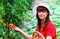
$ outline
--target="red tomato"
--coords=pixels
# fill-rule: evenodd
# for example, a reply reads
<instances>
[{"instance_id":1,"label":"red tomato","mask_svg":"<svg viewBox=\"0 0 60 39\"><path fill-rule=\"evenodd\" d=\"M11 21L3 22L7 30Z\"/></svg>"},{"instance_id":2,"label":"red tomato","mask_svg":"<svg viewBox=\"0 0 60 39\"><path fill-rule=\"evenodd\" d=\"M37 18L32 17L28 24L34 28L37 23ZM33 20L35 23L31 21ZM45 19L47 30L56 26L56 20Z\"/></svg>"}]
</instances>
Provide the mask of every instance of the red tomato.
<instances>
[{"instance_id":1,"label":"red tomato","mask_svg":"<svg viewBox=\"0 0 60 39\"><path fill-rule=\"evenodd\" d=\"M9 27L12 28L14 27L14 24L10 23L12 24L9 24Z\"/></svg>"}]
</instances>

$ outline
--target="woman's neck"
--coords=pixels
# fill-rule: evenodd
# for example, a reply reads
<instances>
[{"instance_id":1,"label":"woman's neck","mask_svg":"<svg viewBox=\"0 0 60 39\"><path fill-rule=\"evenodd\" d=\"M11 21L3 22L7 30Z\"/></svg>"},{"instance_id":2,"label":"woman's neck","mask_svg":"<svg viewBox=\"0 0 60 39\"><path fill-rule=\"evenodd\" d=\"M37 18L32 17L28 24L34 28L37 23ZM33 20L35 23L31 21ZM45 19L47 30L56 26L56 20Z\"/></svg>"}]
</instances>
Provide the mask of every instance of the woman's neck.
<instances>
[{"instance_id":1,"label":"woman's neck","mask_svg":"<svg viewBox=\"0 0 60 39\"><path fill-rule=\"evenodd\" d=\"M41 21L41 25L42 23L41 28L44 28L45 23L45 19L44 19L42 20Z\"/></svg>"},{"instance_id":2,"label":"woman's neck","mask_svg":"<svg viewBox=\"0 0 60 39\"><path fill-rule=\"evenodd\" d=\"M44 24L45 23L45 19L42 19L41 22L41 24Z\"/></svg>"}]
</instances>

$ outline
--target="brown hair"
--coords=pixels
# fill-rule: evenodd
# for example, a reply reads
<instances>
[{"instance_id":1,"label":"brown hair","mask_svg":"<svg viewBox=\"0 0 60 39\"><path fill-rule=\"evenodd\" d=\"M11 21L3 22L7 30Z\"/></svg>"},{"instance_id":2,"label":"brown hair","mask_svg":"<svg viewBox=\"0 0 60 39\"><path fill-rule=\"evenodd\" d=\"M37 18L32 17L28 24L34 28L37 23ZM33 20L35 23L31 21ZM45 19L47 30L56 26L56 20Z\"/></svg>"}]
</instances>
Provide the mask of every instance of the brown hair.
<instances>
[{"instance_id":1,"label":"brown hair","mask_svg":"<svg viewBox=\"0 0 60 39\"><path fill-rule=\"evenodd\" d=\"M49 10L45 7L41 6L38 6L37 9L37 14L36 15L38 23L37 24L39 32L41 28L42 23L41 25L41 20L38 16L38 12L45 11L47 11L48 14L45 21L43 31L44 31L48 23L49 22L50 22L49 16L50 14Z\"/></svg>"}]
</instances>

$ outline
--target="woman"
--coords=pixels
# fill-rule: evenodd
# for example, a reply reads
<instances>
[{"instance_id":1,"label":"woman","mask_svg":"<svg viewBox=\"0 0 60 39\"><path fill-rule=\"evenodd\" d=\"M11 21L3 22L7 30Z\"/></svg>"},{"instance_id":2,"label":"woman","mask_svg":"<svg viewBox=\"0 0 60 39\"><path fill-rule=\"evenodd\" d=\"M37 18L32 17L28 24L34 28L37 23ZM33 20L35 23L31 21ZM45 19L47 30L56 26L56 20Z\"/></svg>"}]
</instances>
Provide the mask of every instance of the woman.
<instances>
[{"instance_id":1,"label":"woman","mask_svg":"<svg viewBox=\"0 0 60 39\"><path fill-rule=\"evenodd\" d=\"M56 39L56 29L53 23L50 21L49 17L50 13L50 9L49 6L45 3L41 3L36 7L36 11L37 23L36 30L34 31L39 31L45 38L46 39ZM17 27L13 26L15 27L11 28L12 29L18 31L27 39L32 39L32 36L31 36L27 34Z\"/></svg>"}]
</instances>

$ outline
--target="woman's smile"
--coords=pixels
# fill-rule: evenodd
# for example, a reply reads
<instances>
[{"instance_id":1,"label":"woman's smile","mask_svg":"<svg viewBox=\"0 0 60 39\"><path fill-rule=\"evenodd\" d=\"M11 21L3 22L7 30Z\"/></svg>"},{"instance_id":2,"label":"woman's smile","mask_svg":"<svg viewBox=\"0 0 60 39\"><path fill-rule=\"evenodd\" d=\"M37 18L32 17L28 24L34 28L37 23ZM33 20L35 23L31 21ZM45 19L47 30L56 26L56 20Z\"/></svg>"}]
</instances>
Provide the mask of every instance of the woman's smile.
<instances>
[{"instance_id":1,"label":"woman's smile","mask_svg":"<svg viewBox=\"0 0 60 39\"><path fill-rule=\"evenodd\" d=\"M45 12L38 12L38 17L41 19L45 19L47 16L47 12L43 11Z\"/></svg>"}]
</instances>

